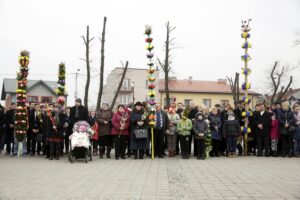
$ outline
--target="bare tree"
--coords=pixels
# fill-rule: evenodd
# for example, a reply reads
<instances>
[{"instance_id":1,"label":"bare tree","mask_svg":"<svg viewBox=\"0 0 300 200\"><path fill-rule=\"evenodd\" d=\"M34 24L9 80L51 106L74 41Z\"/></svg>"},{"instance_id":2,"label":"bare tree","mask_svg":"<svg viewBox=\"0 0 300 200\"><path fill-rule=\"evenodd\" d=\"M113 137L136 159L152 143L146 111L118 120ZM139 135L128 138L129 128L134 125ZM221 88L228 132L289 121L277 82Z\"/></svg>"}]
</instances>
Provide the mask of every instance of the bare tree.
<instances>
[{"instance_id":1,"label":"bare tree","mask_svg":"<svg viewBox=\"0 0 300 200\"><path fill-rule=\"evenodd\" d=\"M84 42L85 46L85 59L81 59L86 62L87 76L86 84L85 87L84 104L88 109L88 97L90 82L90 59L89 55L90 51L90 43L94 38L94 37L90 39L89 34L89 26L87 26L87 29L86 36L81 36Z\"/></svg>"},{"instance_id":2,"label":"bare tree","mask_svg":"<svg viewBox=\"0 0 300 200\"><path fill-rule=\"evenodd\" d=\"M290 87L293 81L293 77L291 74L287 83L285 80L286 76L288 76L289 72L296 68L284 67L278 68L278 62L276 61L271 71L270 76L272 83L272 92L271 103L280 102L281 102L282 98L286 93Z\"/></svg>"},{"instance_id":3,"label":"bare tree","mask_svg":"<svg viewBox=\"0 0 300 200\"><path fill-rule=\"evenodd\" d=\"M101 39L99 38L101 42L101 56L100 73L100 79L98 95L97 102L97 110L99 110L103 92L104 70L104 61L105 57L104 50L105 41L106 25L107 17L104 17L103 24L102 37Z\"/></svg>"},{"instance_id":4,"label":"bare tree","mask_svg":"<svg viewBox=\"0 0 300 200\"><path fill-rule=\"evenodd\" d=\"M227 78L229 82L231 88L233 100L234 102L234 106L236 107L239 100L240 93L239 86L239 73L236 73L235 76L234 81L232 77L228 77L227 75Z\"/></svg>"},{"instance_id":5,"label":"bare tree","mask_svg":"<svg viewBox=\"0 0 300 200\"><path fill-rule=\"evenodd\" d=\"M161 62L159 58L158 60L159 64L161 67L164 73L164 79L166 98L166 105L169 106L170 106L170 100L169 83L169 73L171 70L172 59L170 55L170 51L172 50L172 46L174 45L173 40L174 42L175 38L170 38L170 33L176 29L176 27L171 27L168 20L168 22L165 25L167 30L166 39L164 46L165 48L165 56L164 63Z\"/></svg>"},{"instance_id":6,"label":"bare tree","mask_svg":"<svg viewBox=\"0 0 300 200\"><path fill-rule=\"evenodd\" d=\"M124 66L122 62L123 68L123 72L121 78L121 79L117 88L115 95L111 104L111 109L113 109L118 96L120 90L122 86L125 76L127 72L129 62L127 60L125 66Z\"/></svg>"}]
</instances>

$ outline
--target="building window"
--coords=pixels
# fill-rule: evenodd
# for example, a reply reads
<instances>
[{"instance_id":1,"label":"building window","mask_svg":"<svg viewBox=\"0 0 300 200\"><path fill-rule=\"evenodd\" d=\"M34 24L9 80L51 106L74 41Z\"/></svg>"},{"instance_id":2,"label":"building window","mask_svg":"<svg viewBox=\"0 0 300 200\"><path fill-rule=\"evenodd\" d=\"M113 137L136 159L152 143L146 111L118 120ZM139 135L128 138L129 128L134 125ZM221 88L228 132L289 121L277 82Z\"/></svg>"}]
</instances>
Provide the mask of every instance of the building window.
<instances>
[{"instance_id":1,"label":"building window","mask_svg":"<svg viewBox=\"0 0 300 200\"><path fill-rule=\"evenodd\" d=\"M208 107L210 108L211 106L211 99L203 99L203 104Z\"/></svg>"},{"instance_id":2,"label":"building window","mask_svg":"<svg viewBox=\"0 0 300 200\"><path fill-rule=\"evenodd\" d=\"M121 104L126 105L128 105L130 100L130 96L128 95L122 95L121 98Z\"/></svg>"},{"instance_id":3,"label":"building window","mask_svg":"<svg viewBox=\"0 0 300 200\"><path fill-rule=\"evenodd\" d=\"M229 104L229 100L221 100L220 102L221 106L225 106L225 105Z\"/></svg>"},{"instance_id":4,"label":"building window","mask_svg":"<svg viewBox=\"0 0 300 200\"><path fill-rule=\"evenodd\" d=\"M38 96L27 96L27 101L30 103L34 102L33 103L40 101L38 99Z\"/></svg>"},{"instance_id":5,"label":"building window","mask_svg":"<svg viewBox=\"0 0 300 200\"><path fill-rule=\"evenodd\" d=\"M184 104L186 107L190 106L190 104L192 101L192 99L186 99L184 100Z\"/></svg>"},{"instance_id":6,"label":"building window","mask_svg":"<svg viewBox=\"0 0 300 200\"><path fill-rule=\"evenodd\" d=\"M128 90L130 89L130 83L131 85L130 80L131 79L124 79L122 85L123 89L127 91Z\"/></svg>"},{"instance_id":7,"label":"building window","mask_svg":"<svg viewBox=\"0 0 300 200\"><path fill-rule=\"evenodd\" d=\"M41 102L46 103L52 103L52 97L44 96L41 97Z\"/></svg>"}]
</instances>

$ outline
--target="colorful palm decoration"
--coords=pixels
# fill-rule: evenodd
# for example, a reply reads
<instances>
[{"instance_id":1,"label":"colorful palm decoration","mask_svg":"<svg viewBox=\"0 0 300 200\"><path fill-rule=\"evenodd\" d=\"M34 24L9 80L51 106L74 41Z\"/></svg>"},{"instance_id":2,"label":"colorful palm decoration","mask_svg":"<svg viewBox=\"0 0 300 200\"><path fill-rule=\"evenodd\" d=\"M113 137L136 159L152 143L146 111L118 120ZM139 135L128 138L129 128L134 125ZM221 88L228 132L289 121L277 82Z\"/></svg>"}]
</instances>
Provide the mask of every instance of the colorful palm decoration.
<instances>
[{"instance_id":1,"label":"colorful palm decoration","mask_svg":"<svg viewBox=\"0 0 300 200\"><path fill-rule=\"evenodd\" d=\"M249 33L251 29L248 23L252 20L250 19L247 21L242 21L242 32L241 36L244 40L242 47L244 50L244 55L241 56L242 61L244 62L244 66L242 69L242 74L244 75L245 79L244 83L242 85L242 90L244 90L244 95L242 100L243 100L245 107L245 111L241 114L244 118L244 124L241 128L242 133L243 131L244 137L244 155L247 155L248 149L248 144L247 146L248 140L248 135L251 131L251 130L248 125L249 125L249 121L248 117L252 115L251 111L249 109L249 105L251 102L251 100L248 95L248 91L251 87L251 86L249 82L249 76L251 72L251 70L248 66L248 62L252 59L248 53L248 49L252 47L251 43L247 40L250 38L250 33Z\"/></svg>"},{"instance_id":2,"label":"colorful palm decoration","mask_svg":"<svg viewBox=\"0 0 300 200\"><path fill-rule=\"evenodd\" d=\"M58 103L62 105L66 104L65 103L65 74L66 76L65 71L65 64L61 62L59 65L58 76L58 82L57 82L58 84L57 95L59 95L58 99L57 100Z\"/></svg>"},{"instance_id":3,"label":"colorful palm decoration","mask_svg":"<svg viewBox=\"0 0 300 200\"><path fill-rule=\"evenodd\" d=\"M19 143L18 144L18 154L20 157L20 155L22 151L22 143L26 137L26 136L28 125L27 111L26 104L26 96L28 84L27 76L28 78L29 52L25 50L21 52L19 58L20 70L17 74L17 83L16 98L17 106L15 114L15 128L16 138Z\"/></svg>"},{"instance_id":4,"label":"colorful palm decoration","mask_svg":"<svg viewBox=\"0 0 300 200\"><path fill-rule=\"evenodd\" d=\"M149 125L151 129L151 133L152 141L151 145L152 147L152 159L154 159L154 136L153 129L155 125L155 103L156 105L155 98L155 90L154 92L155 86L155 69L154 64L152 59L154 55L153 52L154 47L152 44L153 38L151 37L152 31L152 30L151 26L146 26L144 34L148 36L147 37L145 41L147 44L146 48L148 52L147 51L148 65L148 106L149 104L148 115Z\"/></svg>"}]
</instances>

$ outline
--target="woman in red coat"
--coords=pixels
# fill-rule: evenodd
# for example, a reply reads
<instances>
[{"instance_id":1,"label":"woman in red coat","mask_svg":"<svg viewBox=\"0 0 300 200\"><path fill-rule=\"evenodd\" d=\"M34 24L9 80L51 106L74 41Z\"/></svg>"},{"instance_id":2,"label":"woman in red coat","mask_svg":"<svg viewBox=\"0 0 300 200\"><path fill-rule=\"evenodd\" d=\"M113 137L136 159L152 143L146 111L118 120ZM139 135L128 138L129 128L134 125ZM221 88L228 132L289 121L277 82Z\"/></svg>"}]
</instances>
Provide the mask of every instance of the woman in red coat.
<instances>
[{"instance_id":1,"label":"woman in red coat","mask_svg":"<svg viewBox=\"0 0 300 200\"><path fill-rule=\"evenodd\" d=\"M130 121L130 117L128 112L126 112L125 108L123 105L119 105L117 108L117 112L113 115L112 122L112 127L113 125L112 131L112 135L116 136L115 137L115 159L118 160L120 156L124 160L125 158L125 156L126 140L129 133L128 128L129 130Z\"/></svg>"}]
</instances>

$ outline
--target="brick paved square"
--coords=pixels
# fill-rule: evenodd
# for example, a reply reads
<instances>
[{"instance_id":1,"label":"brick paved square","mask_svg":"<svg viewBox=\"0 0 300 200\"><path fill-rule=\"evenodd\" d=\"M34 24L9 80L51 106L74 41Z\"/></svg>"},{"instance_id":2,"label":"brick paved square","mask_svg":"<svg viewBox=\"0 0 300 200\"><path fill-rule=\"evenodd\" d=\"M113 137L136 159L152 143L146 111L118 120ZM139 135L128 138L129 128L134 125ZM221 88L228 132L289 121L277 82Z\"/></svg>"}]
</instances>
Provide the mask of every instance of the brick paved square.
<instances>
[{"instance_id":1,"label":"brick paved square","mask_svg":"<svg viewBox=\"0 0 300 200\"><path fill-rule=\"evenodd\" d=\"M1 155L0 160L0 199L20 199L24 200L43 199L108 199L131 199L135 200L144 199L198 199L224 199L228 200L269 199L300 199L300 158L272 158L240 157L233 159L223 157L219 158L213 158L201 161L195 159L183 160L179 158L172 159L138 160L129 159L117 161L113 159L109 160L105 159L101 160L94 156L94 161L87 163L81 162L69 163L66 157L58 161L51 161L40 157L14 158Z\"/></svg>"}]
</instances>

